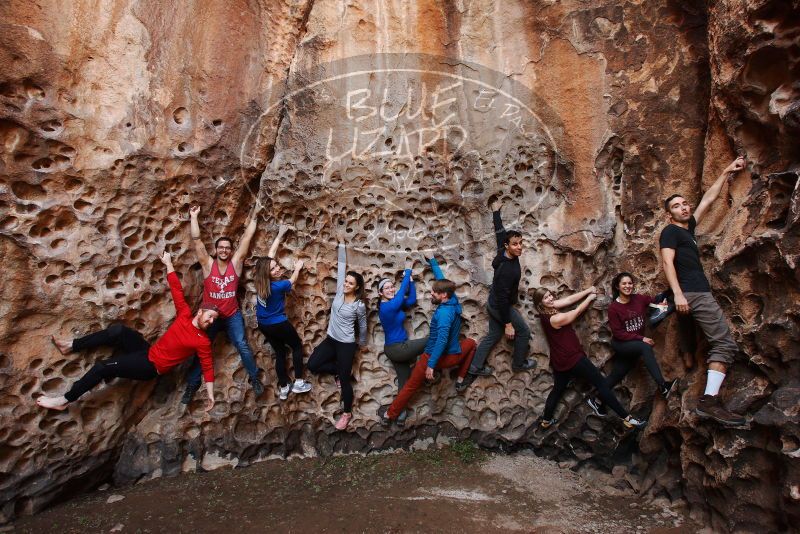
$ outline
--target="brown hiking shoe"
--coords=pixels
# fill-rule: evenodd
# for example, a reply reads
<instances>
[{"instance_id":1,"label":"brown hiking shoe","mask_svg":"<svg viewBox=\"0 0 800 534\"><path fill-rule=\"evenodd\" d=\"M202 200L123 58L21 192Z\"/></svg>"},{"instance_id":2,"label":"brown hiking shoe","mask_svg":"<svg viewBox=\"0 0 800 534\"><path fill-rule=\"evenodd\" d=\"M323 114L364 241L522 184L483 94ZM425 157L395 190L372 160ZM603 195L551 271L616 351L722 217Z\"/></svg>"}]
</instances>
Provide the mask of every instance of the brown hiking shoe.
<instances>
[{"instance_id":1,"label":"brown hiking shoe","mask_svg":"<svg viewBox=\"0 0 800 534\"><path fill-rule=\"evenodd\" d=\"M746 421L743 417L730 412L724 408L719 400L718 396L704 395L699 400L696 407L695 413L702 418L707 418L712 419L726 426L740 426L745 425Z\"/></svg>"}]
</instances>

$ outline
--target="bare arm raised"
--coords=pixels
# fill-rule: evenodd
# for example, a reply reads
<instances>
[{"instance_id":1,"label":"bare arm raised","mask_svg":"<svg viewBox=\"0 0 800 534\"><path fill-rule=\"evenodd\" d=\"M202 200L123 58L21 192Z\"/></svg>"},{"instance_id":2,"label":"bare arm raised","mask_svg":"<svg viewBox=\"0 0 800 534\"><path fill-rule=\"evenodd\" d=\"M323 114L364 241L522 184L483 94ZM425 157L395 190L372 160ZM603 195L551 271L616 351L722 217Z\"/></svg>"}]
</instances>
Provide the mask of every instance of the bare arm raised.
<instances>
[{"instance_id":1,"label":"bare arm raised","mask_svg":"<svg viewBox=\"0 0 800 534\"><path fill-rule=\"evenodd\" d=\"M279 247L283 237L288 230L288 225L280 224L278 232L268 252L268 256L274 259L276 256Z\"/></svg>"},{"instance_id":2,"label":"bare arm raised","mask_svg":"<svg viewBox=\"0 0 800 534\"><path fill-rule=\"evenodd\" d=\"M289 279L293 287L294 286L304 265L304 260L299 260L295 262L294 269Z\"/></svg>"},{"instance_id":3,"label":"bare arm raised","mask_svg":"<svg viewBox=\"0 0 800 534\"><path fill-rule=\"evenodd\" d=\"M197 258L202 267L204 277L210 276L212 259L208 253L201 239L198 217L200 212L200 206L194 206L189 209L190 219L190 229L191 237L195 250Z\"/></svg>"},{"instance_id":4,"label":"bare arm raised","mask_svg":"<svg viewBox=\"0 0 800 534\"><path fill-rule=\"evenodd\" d=\"M258 221L258 216L263 206L256 200L250 219L239 244L231 260L237 275L241 274L243 260L248 254L251 242L256 230Z\"/></svg>"},{"instance_id":5,"label":"bare arm raised","mask_svg":"<svg viewBox=\"0 0 800 534\"><path fill-rule=\"evenodd\" d=\"M728 178L734 175L745 167L746 161L744 157L740 156L725 168L721 174L703 196L694 213L695 220L699 223L711 205L718 197L724 183Z\"/></svg>"},{"instance_id":6,"label":"bare arm raised","mask_svg":"<svg viewBox=\"0 0 800 534\"><path fill-rule=\"evenodd\" d=\"M553 302L553 307L560 309L570 306L578 302L586 296L591 294L595 294L597 290L595 286L591 286L591 287L579 292L569 296L558 299Z\"/></svg>"},{"instance_id":7,"label":"bare arm raised","mask_svg":"<svg viewBox=\"0 0 800 534\"><path fill-rule=\"evenodd\" d=\"M575 309L568 312L559 312L550 317L550 324L555 328L560 328L568 325L575 321L589 306L596 297L596 293L586 293L590 290L585 290L585 291L575 295L584 294L586 298ZM555 302L555 307L558 307Z\"/></svg>"}]
</instances>

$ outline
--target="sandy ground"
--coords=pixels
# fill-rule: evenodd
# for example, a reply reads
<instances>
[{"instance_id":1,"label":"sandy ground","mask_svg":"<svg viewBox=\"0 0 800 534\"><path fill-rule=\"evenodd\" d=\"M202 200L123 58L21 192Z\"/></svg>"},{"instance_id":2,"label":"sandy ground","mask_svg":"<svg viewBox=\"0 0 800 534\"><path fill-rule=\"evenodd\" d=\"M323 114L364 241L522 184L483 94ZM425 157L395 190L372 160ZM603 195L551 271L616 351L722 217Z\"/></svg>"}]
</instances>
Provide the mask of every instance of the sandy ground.
<instances>
[{"instance_id":1,"label":"sandy ground","mask_svg":"<svg viewBox=\"0 0 800 534\"><path fill-rule=\"evenodd\" d=\"M243 469L227 469L144 482L134 486L93 492L16 522L12 531L21 533L146 532L214 532L238 534L268 532L524 532L547 533L595 532L604 534L622 532L683 533L698 530L683 515L675 511L645 503L633 495L621 495L619 491L525 452L512 455L486 454L469 445L435 450L317 459L271 460Z\"/></svg>"}]
</instances>

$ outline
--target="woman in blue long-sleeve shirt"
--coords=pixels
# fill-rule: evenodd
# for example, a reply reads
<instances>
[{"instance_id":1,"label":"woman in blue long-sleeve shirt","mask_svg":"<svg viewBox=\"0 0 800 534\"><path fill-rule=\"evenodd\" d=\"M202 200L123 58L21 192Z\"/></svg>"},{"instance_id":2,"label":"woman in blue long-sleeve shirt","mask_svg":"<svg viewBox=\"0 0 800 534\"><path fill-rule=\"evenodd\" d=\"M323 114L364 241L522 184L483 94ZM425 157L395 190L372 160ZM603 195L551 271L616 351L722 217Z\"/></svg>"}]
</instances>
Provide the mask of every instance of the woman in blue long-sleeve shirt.
<instances>
[{"instance_id":1,"label":"woman in blue long-sleeve shirt","mask_svg":"<svg viewBox=\"0 0 800 534\"><path fill-rule=\"evenodd\" d=\"M405 328L406 311L416 304L417 296L411 268L407 265L401 283L398 289L390 278L383 278L378 285L378 290L380 295L378 307L380 320L385 333L384 352L395 368L398 379L398 390L402 388L410 375L412 365L422 353L427 342L428 338L410 339Z\"/></svg>"}]
</instances>

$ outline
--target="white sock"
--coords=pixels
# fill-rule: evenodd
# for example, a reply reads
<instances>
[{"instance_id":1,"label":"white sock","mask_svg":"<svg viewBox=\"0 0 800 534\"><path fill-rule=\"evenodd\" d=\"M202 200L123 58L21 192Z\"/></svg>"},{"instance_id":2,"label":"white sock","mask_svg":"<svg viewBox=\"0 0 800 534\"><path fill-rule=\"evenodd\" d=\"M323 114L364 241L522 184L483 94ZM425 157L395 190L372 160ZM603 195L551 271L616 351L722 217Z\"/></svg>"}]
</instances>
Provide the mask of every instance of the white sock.
<instances>
[{"instance_id":1,"label":"white sock","mask_svg":"<svg viewBox=\"0 0 800 534\"><path fill-rule=\"evenodd\" d=\"M709 369L707 372L707 382L705 390L705 395L715 396L718 395L721 385L725 378L725 373Z\"/></svg>"}]
</instances>

